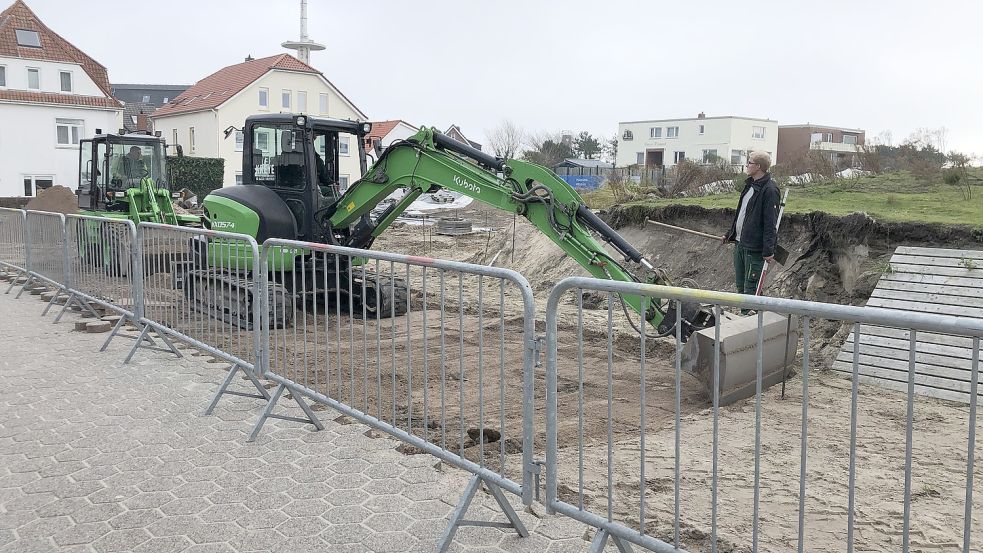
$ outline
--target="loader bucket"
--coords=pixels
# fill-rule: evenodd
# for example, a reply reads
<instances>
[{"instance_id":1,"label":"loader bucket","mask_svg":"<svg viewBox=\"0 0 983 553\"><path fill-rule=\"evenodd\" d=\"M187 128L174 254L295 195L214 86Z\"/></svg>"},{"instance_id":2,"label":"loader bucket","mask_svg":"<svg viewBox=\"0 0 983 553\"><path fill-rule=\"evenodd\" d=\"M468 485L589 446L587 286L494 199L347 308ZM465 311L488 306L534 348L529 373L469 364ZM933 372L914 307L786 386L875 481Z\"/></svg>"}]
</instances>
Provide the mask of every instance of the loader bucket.
<instances>
[{"instance_id":1,"label":"loader bucket","mask_svg":"<svg viewBox=\"0 0 983 553\"><path fill-rule=\"evenodd\" d=\"M726 405L756 394L757 365L758 315L722 320L720 329L719 404ZM794 361L798 344L798 330L797 317L765 312L763 317L762 390L780 382L786 377L786 367ZM714 375L714 326L694 333L684 346L681 358L682 370L693 375L703 384L708 400L712 402Z\"/></svg>"}]
</instances>

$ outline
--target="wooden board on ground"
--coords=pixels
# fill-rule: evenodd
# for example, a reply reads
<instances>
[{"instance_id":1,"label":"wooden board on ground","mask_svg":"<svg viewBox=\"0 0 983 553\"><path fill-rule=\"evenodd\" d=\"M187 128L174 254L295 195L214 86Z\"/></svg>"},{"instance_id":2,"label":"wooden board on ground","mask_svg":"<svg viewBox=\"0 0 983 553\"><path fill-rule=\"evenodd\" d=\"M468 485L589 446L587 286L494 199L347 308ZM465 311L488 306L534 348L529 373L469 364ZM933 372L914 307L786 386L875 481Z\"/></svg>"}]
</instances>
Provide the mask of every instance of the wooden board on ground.
<instances>
[{"instance_id":1,"label":"wooden board on ground","mask_svg":"<svg viewBox=\"0 0 983 553\"><path fill-rule=\"evenodd\" d=\"M890 262L891 270L882 276L866 305L900 311L962 317L983 321L983 251L926 248L901 246L897 248ZM969 337L920 332L916 334L914 359L915 367L914 389L916 394L965 403L970 401L972 384L973 340ZM911 356L910 331L870 325L860 325L858 345L859 361L857 368L860 382L872 384L894 390L907 391ZM855 343L851 332L831 369L852 378ZM978 381L976 394L983 390L983 382Z\"/></svg>"}]
</instances>

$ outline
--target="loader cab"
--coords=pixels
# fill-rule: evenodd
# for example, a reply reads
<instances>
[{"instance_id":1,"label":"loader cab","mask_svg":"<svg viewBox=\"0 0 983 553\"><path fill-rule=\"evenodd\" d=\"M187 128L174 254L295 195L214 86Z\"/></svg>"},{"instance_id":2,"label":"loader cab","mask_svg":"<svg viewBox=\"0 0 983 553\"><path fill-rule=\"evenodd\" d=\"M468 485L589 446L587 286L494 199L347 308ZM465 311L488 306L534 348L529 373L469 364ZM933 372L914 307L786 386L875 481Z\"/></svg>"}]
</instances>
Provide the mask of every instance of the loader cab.
<instances>
[{"instance_id":1,"label":"loader cab","mask_svg":"<svg viewBox=\"0 0 983 553\"><path fill-rule=\"evenodd\" d=\"M298 240L324 241L315 219L316 213L335 203L349 183L355 168L362 174L367 171L363 137L371 130L371 124L353 121L310 117L305 115L271 114L247 117L243 130L243 161L242 172L244 185L260 185L270 188L285 202L295 220Z\"/></svg>"},{"instance_id":2,"label":"loader cab","mask_svg":"<svg viewBox=\"0 0 983 553\"><path fill-rule=\"evenodd\" d=\"M139 187L142 179L150 177L160 188L169 189L166 182L165 143L160 137L147 134L135 133L131 134L98 134L92 138L80 141L78 187L76 191L80 208L87 211L128 211L128 205L121 200L128 188Z\"/></svg>"}]
</instances>

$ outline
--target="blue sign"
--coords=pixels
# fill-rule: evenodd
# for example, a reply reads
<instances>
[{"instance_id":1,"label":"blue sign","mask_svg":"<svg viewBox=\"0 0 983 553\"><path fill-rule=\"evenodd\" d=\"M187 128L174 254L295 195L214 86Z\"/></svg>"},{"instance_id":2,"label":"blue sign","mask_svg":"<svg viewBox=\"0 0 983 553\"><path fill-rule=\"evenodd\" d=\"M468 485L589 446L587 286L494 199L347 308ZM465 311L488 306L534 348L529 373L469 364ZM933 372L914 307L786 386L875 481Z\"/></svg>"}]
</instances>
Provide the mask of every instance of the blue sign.
<instances>
[{"instance_id":1,"label":"blue sign","mask_svg":"<svg viewBox=\"0 0 983 553\"><path fill-rule=\"evenodd\" d=\"M588 190L595 190L600 186L604 179L604 177L599 175L565 175L559 177L575 189Z\"/></svg>"}]
</instances>

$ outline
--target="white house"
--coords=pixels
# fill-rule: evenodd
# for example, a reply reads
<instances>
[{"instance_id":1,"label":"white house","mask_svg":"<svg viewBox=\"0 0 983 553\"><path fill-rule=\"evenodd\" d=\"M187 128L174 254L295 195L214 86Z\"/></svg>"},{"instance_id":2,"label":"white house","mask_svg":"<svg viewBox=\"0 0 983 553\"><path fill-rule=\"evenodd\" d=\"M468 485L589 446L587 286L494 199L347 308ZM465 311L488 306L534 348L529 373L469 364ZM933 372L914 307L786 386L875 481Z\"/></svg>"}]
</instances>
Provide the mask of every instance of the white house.
<instances>
[{"instance_id":1,"label":"white house","mask_svg":"<svg viewBox=\"0 0 983 553\"><path fill-rule=\"evenodd\" d=\"M403 140L417 133L419 128L401 120L389 120L385 121L372 122L372 129L369 134L365 137L365 148L367 152L374 156L373 151L374 145L377 141L383 150L394 142L398 140Z\"/></svg>"},{"instance_id":2,"label":"white house","mask_svg":"<svg viewBox=\"0 0 983 553\"><path fill-rule=\"evenodd\" d=\"M366 116L319 71L286 53L259 59L247 58L244 62L223 68L199 81L180 95L153 113L152 118L155 130L160 131L169 144L180 144L186 156L223 158L225 162L225 186L241 183L243 141L241 132L235 132L226 139L223 131L229 127L241 129L247 116L264 113L301 113L316 117L357 120L367 120ZM340 179L342 187L361 177L355 137L341 135Z\"/></svg>"},{"instance_id":3,"label":"white house","mask_svg":"<svg viewBox=\"0 0 983 553\"><path fill-rule=\"evenodd\" d=\"M697 117L692 118L623 122L619 123L617 159L616 164L621 167L637 164L641 166L654 167L672 166L684 158L700 163L718 158L729 161L733 166L745 163L747 151L762 150L772 155L773 162L777 162L778 124L775 120L733 116L707 117L701 112Z\"/></svg>"},{"instance_id":4,"label":"white house","mask_svg":"<svg viewBox=\"0 0 983 553\"><path fill-rule=\"evenodd\" d=\"M35 196L39 190L56 184L76 188L78 177L79 141L95 134L97 129L114 133L121 127L123 106L112 97L106 68L101 65L43 24L22 0L17 0L0 14L0 196Z\"/></svg>"}]
</instances>

